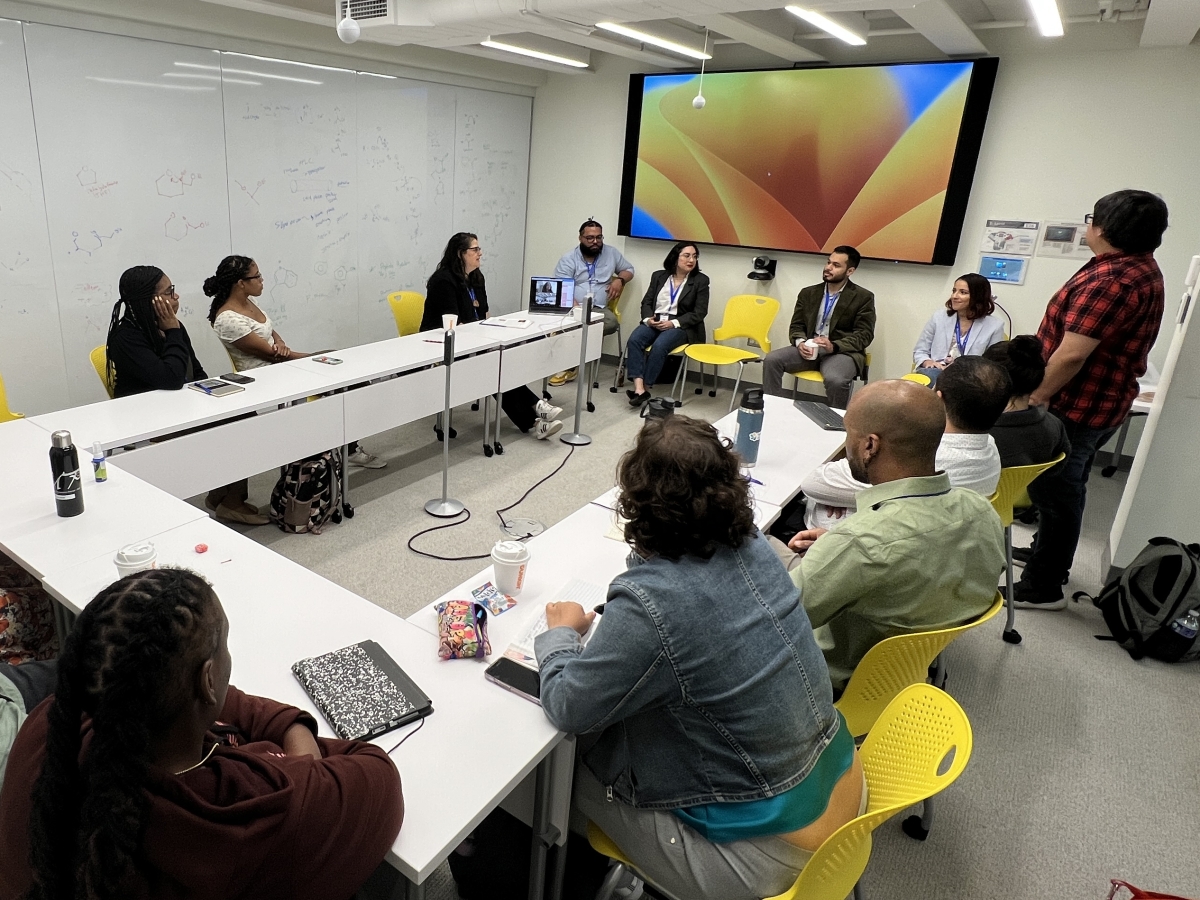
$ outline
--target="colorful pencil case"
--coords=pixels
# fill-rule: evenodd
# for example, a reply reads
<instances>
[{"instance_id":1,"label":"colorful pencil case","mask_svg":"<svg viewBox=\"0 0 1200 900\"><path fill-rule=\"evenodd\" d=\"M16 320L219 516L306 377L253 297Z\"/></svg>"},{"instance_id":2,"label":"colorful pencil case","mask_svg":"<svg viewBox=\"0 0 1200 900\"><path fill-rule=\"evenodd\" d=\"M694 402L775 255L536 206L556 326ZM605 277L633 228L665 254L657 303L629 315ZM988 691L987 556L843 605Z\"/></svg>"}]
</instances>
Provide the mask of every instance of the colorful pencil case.
<instances>
[{"instance_id":1,"label":"colorful pencil case","mask_svg":"<svg viewBox=\"0 0 1200 900\"><path fill-rule=\"evenodd\" d=\"M487 633L487 609L477 602L462 600L449 600L434 606L438 616L439 658L446 659L482 658L492 653Z\"/></svg>"}]
</instances>

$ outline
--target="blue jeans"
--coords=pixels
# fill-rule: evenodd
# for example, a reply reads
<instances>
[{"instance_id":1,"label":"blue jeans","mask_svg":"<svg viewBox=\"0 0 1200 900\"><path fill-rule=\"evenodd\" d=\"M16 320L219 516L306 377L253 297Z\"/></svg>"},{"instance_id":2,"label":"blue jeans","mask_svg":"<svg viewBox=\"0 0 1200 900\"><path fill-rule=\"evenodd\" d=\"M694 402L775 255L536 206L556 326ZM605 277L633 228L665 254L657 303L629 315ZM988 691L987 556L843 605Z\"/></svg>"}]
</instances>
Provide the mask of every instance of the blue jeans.
<instances>
[{"instance_id":1,"label":"blue jeans","mask_svg":"<svg viewBox=\"0 0 1200 900\"><path fill-rule=\"evenodd\" d=\"M915 374L919 374L924 375L930 379L930 388L935 387L938 378L942 370L935 367L919 367L914 370Z\"/></svg>"},{"instance_id":2,"label":"blue jeans","mask_svg":"<svg viewBox=\"0 0 1200 900\"><path fill-rule=\"evenodd\" d=\"M655 384L670 352L677 347L688 342L687 332L681 328L673 328L662 331L653 328L643 322L638 325L629 338L626 359L627 374L630 379L642 378L647 389Z\"/></svg>"},{"instance_id":3,"label":"blue jeans","mask_svg":"<svg viewBox=\"0 0 1200 900\"><path fill-rule=\"evenodd\" d=\"M1053 597L1062 597L1061 585L1069 574L1079 539L1086 500L1086 485L1097 450L1115 433L1117 427L1093 428L1075 423L1056 412L1052 412L1063 424L1072 447L1059 469L1046 472L1030 485L1028 493L1039 514L1039 523L1030 558L1021 577L1021 584L1028 590Z\"/></svg>"}]
</instances>

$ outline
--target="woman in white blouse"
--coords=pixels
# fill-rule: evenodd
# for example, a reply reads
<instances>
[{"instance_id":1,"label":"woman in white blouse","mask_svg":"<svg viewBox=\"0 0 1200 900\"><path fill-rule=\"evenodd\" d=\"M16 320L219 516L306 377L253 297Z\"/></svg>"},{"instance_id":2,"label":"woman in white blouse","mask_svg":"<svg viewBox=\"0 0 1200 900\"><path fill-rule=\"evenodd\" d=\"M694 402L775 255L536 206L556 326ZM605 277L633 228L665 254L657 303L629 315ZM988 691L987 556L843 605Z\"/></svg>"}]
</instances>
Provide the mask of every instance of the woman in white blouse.
<instances>
[{"instance_id":1,"label":"woman in white blouse","mask_svg":"<svg viewBox=\"0 0 1200 900\"><path fill-rule=\"evenodd\" d=\"M235 369L239 372L283 361L303 358L312 355L291 350L274 328L270 318L252 299L263 294L264 281L259 268L253 259L232 254L222 260L213 276L206 279L203 285L205 295L212 298L208 320L228 352ZM369 453L355 441L348 446L348 461L351 466L379 469L387 466L385 461Z\"/></svg>"},{"instance_id":2,"label":"woman in white blouse","mask_svg":"<svg viewBox=\"0 0 1200 900\"><path fill-rule=\"evenodd\" d=\"M993 314L995 309L990 282L984 277L975 273L961 275L955 282L951 294L945 305L946 311L935 313L926 324L914 348L913 359L916 373L925 375L935 383L940 372L960 356L981 355L988 347L1004 339L1004 321Z\"/></svg>"}]
</instances>

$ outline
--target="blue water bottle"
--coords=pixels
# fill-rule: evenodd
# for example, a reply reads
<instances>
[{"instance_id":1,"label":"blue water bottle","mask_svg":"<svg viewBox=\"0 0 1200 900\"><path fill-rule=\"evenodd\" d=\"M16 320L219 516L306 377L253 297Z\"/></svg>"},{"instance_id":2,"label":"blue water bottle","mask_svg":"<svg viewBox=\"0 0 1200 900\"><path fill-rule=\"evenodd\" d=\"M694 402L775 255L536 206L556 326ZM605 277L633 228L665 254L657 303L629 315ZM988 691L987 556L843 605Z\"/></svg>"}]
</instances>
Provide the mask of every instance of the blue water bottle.
<instances>
[{"instance_id":1,"label":"blue water bottle","mask_svg":"<svg viewBox=\"0 0 1200 900\"><path fill-rule=\"evenodd\" d=\"M742 459L744 467L753 467L756 463L758 454L764 411L763 389L746 389L737 416L737 432L735 442L736 451Z\"/></svg>"}]
</instances>

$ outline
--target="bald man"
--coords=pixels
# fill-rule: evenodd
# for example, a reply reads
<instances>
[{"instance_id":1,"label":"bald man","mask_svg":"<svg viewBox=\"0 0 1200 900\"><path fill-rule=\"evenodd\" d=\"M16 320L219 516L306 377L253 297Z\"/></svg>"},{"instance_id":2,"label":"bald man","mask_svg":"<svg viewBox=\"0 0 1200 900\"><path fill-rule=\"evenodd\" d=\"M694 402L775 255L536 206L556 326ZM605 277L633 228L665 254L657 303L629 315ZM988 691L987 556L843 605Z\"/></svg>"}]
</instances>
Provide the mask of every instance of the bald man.
<instances>
[{"instance_id":1,"label":"bald man","mask_svg":"<svg viewBox=\"0 0 1200 900\"><path fill-rule=\"evenodd\" d=\"M823 650L834 687L840 690L871 646L893 635L958 626L974 619L991 607L1005 560L1002 524L988 501L973 490L952 487L946 473L936 473L935 458L946 424L944 404L934 392L910 382L894 380L872 383L855 394L845 416L847 460L854 478L872 485L856 495L857 513L828 532L819 528L799 532L788 545L803 556L791 572Z\"/></svg>"}]
</instances>

